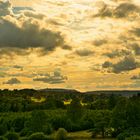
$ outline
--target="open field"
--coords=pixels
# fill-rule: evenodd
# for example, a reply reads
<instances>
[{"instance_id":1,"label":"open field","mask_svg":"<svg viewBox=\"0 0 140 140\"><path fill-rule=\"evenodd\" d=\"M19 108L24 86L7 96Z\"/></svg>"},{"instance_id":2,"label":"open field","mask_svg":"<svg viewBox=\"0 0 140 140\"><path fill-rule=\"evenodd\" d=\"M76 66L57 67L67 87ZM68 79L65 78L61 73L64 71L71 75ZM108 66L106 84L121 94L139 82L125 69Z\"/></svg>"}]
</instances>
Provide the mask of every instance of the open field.
<instances>
[{"instance_id":1,"label":"open field","mask_svg":"<svg viewBox=\"0 0 140 140\"><path fill-rule=\"evenodd\" d=\"M91 132L85 131L77 131L79 132L74 132L68 133L68 135L69 139L74 140L114 140L116 139L108 138L103 138L105 139L101 138L91 138Z\"/></svg>"}]
</instances>

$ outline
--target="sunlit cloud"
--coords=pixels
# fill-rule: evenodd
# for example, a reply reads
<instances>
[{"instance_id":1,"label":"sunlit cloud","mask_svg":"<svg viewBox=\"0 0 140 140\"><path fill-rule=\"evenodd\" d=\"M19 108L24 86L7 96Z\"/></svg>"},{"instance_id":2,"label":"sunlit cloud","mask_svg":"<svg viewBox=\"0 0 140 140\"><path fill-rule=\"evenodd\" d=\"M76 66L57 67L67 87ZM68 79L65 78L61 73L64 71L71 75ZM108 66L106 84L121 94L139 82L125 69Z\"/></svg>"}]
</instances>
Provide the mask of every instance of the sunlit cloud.
<instances>
[{"instance_id":1,"label":"sunlit cloud","mask_svg":"<svg viewBox=\"0 0 140 140\"><path fill-rule=\"evenodd\" d=\"M139 0L101 0L103 1L95 0L53 0L17 1L19 0L4 1L0 0L0 32L1 30L0 39L0 61L1 65L0 72L0 80L1 78L0 88L24 88L28 87L33 88L44 88L49 87L53 88L58 86L63 88L70 87L82 90L111 89L118 89L127 88L131 89L138 88L139 83L134 82L139 80L138 72L140 68L140 29L139 25L140 17L140 4ZM62 69L56 77L55 69ZM11 84L13 81L19 84Z\"/></svg>"}]
</instances>

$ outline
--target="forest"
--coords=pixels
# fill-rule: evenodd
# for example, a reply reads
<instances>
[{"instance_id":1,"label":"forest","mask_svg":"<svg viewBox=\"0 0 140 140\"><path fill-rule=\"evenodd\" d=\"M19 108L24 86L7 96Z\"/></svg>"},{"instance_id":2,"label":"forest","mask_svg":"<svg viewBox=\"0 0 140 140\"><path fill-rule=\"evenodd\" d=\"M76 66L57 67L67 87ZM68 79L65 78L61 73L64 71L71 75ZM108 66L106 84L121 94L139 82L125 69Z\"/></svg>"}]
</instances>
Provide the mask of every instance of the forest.
<instances>
[{"instance_id":1,"label":"forest","mask_svg":"<svg viewBox=\"0 0 140 140\"><path fill-rule=\"evenodd\" d=\"M131 96L123 96L123 94L113 94L113 92L108 94L91 94L81 93L77 91L73 90L35 90L31 89L15 90L6 90L0 90L0 140L68 140L86 140L107 139L115 140L113 139L124 140L140 140L140 93L135 94L131 94Z\"/></svg>"}]
</instances>

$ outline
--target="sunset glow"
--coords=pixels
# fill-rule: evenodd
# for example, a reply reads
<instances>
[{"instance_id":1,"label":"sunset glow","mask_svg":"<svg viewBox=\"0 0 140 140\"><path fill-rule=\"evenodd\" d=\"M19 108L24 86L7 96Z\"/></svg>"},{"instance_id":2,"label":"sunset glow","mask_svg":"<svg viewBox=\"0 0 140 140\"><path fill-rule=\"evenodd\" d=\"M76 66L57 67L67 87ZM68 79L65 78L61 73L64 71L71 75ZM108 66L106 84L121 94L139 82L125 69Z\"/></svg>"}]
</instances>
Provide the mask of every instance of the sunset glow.
<instances>
[{"instance_id":1,"label":"sunset glow","mask_svg":"<svg viewBox=\"0 0 140 140\"><path fill-rule=\"evenodd\" d=\"M81 91L113 89L111 90L135 89L139 89L140 85L140 24L139 26L140 18L140 0L81 0L16 0L6 1L0 0L0 78L0 88L3 89L7 88L12 89L32 88L36 89L51 88L65 88L76 89Z\"/></svg>"}]
</instances>

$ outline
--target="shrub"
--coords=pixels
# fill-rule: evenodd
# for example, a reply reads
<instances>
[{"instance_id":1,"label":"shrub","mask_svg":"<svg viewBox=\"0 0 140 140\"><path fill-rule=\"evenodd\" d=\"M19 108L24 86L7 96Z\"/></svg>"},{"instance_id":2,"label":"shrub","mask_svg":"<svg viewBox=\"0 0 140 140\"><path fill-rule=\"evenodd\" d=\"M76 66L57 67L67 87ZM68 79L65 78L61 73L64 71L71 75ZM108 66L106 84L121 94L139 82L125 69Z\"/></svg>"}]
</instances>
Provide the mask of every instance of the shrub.
<instances>
[{"instance_id":1,"label":"shrub","mask_svg":"<svg viewBox=\"0 0 140 140\"><path fill-rule=\"evenodd\" d=\"M6 138L9 140L19 140L19 135L17 133L13 132L9 132L6 134Z\"/></svg>"},{"instance_id":2,"label":"shrub","mask_svg":"<svg viewBox=\"0 0 140 140\"><path fill-rule=\"evenodd\" d=\"M0 136L0 140L6 140L6 138L2 136Z\"/></svg>"},{"instance_id":3,"label":"shrub","mask_svg":"<svg viewBox=\"0 0 140 140\"><path fill-rule=\"evenodd\" d=\"M126 140L126 138L131 138L131 137L140 135L140 128L130 128L126 130L122 133L120 133L117 137L118 140Z\"/></svg>"},{"instance_id":4,"label":"shrub","mask_svg":"<svg viewBox=\"0 0 140 140\"><path fill-rule=\"evenodd\" d=\"M117 140L125 140L125 135L121 134L120 133L117 137Z\"/></svg>"},{"instance_id":5,"label":"shrub","mask_svg":"<svg viewBox=\"0 0 140 140\"><path fill-rule=\"evenodd\" d=\"M135 136L139 136L140 134L140 128L136 127L133 127L128 129L124 132L130 135L129 136L129 137L132 136L137 135Z\"/></svg>"},{"instance_id":6,"label":"shrub","mask_svg":"<svg viewBox=\"0 0 140 140\"><path fill-rule=\"evenodd\" d=\"M128 138L129 136L129 134L127 133L120 133L117 137L118 140L125 140L127 136Z\"/></svg>"},{"instance_id":7,"label":"shrub","mask_svg":"<svg viewBox=\"0 0 140 140\"><path fill-rule=\"evenodd\" d=\"M46 124L48 125L44 126L43 130L44 134L51 134L53 131L53 129L51 125L50 124Z\"/></svg>"},{"instance_id":8,"label":"shrub","mask_svg":"<svg viewBox=\"0 0 140 140\"><path fill-rule=\"evenodd\" d=\"M28 140L28 138L26 137L24 137L19 140Z\"/></svg>"},{"instance_id":9,"label":"shrub","mask_svg":"<svg viewBox=\"0 0 140 140\"><path fill-rule=\"evenodd\" d=\"M26 128L24 128L20 133L21 138L23 136L30 136L33 132L30 130Z\"/></svg>"},{"instance_id":10,"label":"shrub","mask_svg":"<svg viewBox=\"0 0 140 140\"><path fill-rule=\"evenodd\" d=\"M128 138L125 139L127 140L140 140L140 136L135 136L137 135L133 136L132 136Z\"/></svg>"},{"instance_id":11,"label":"shrub","mask_svg":"<svg viewBox=\"0 0 140 140\"><path fill-rule=\"evenodd\" d=\"M15 119L12 123L12 125L14 129L16 132L20 132L24 127L24 121L25 121L24 117L19 117Z\"/></svg>"},{"instance_id":12,"label":"shrub","mask_svg":"<svg viewBox=\"0 0 140 140\"><path fill-rule=\"evenodd\" d=\"M66 140L67 138L67 131L63 128L59 128L56 135L55 139L58 140Z\"/></svg>"},{"instance_id":13,"label":"shrub","mask_svg":"<svg viewBox=\"0 0 140 140\"><path fill-rule=\"evenodd\" d=\"M29 140L46 140L46 138L44 134L45 133L39 132L35 132L37 133L33 133L29 138Z\"/></svg>"},{"instance_id":14,"label":"shrub","mask_svg":"<svg viewBox=\"0 0 140 140\"><path fill-rule=\"evenodd\" d=\"M39 110L34 110L31 114L31 116L30 121L28 125L29 125L29 129L30 129L34 132L43 132L44 128L46 125L46 115L45 111Z\"/></svg>"},{"instance_id":15,"label":"shrub","mask_svg":"<svg viewBox=\"0 0 140 140\"><path fill-rule=\"evenodd\" d=\"M7 127L5 123L1 124L0 125L0 135L4 135L7 131Z\"/></svg>"}]
</instances>

